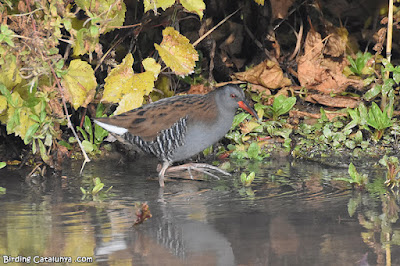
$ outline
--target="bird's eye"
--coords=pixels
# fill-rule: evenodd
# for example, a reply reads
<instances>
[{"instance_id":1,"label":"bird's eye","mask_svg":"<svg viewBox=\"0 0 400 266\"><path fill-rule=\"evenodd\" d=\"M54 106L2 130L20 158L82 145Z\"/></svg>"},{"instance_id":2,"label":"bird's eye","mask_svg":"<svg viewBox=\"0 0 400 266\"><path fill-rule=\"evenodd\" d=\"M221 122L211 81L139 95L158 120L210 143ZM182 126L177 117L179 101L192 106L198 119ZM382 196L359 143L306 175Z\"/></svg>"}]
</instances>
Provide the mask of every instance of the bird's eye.
<instances>
[{"instance_id":1,"label":"bird's eye","mask_svg":"<svg viewBox=\"0 0 400 266\"><path fill-rule=\"evenodd\" d=\"M233 93L229 96L232 98L236 98L236 94Z\"/></svg>"}]
</instances>

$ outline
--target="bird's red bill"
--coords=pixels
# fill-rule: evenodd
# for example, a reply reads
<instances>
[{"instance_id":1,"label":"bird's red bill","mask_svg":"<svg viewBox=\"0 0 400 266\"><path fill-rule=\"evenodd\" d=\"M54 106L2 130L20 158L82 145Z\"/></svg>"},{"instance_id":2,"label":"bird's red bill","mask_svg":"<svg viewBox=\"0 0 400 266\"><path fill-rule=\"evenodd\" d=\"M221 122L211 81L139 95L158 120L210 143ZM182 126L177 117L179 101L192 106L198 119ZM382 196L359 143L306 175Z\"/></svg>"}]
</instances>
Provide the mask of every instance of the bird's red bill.
<instances>
[{"instance_id":1,"label":"bird's red bill","mask_svg":"<svg viewBox=\"0 0 400 266\"><path fill-rule=\"evenodd\" d=\"M256 118L257 120L259 119L257 114L254 109L249 106L244 102L243 101L239 101L238 103L239 107L246 111Z\"/></svg>"}]
</instances>

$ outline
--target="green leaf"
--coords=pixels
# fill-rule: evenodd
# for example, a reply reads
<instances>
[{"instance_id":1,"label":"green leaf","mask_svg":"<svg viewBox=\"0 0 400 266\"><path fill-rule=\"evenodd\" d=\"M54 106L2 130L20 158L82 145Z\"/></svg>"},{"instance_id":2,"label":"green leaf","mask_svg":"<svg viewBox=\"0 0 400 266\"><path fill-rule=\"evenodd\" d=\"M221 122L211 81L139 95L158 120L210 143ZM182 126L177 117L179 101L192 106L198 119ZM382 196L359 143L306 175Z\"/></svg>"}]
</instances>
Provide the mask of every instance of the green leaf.
<instances>
[{"instance_id":1,"label":"green leaf","mask_svg":"<svg viewBox=\"0 0 400 266\"><path fill-rule=\"evenodd\" d=\"M87 134L81 127L77 126L78 132L79 130L82 135L84 139L85 140L89 142L90 144Z\"/></svg>"},{"instance_id":2,"label":"green leaf","mask_svg":"<svg viewBox=\"0 0 400 266\"><path fill-rule=\"evenodd\" d=\"M256 142L252 142L249 147L247 151L248 157L250 159L258 159L259 157L260 150L261 150L259 146Z\"/></svg>"},{"instance_id":3,"label":"green leaf","mask_svg":"<svg viewBox=\"0 0 400 266\"><path fill-rule=\"evenodd\" d=\"M39 117L37 115L33 114L29 116L29 118L36 122L40 123L41 121Z\"/></svg>"},{"instance_id":4,"label":"green leaf","mask_svg":"<svg viewBox=\"0 0 400 266\"><path fill-rule=\"evenodd\" d=\"M249 115L248 113L242 112L238 114L234 117L234 119L232 125L231 129L232 128L235 128L246 119Z\"/></svg>"},{"instance_id":5,"label":"green leaf","mask_svg":"<svg viewBox=\"0 0 400 266\"><path fill-rule=\"evenodd\" d=\"M6 86L1 83L0 84L0 90L1 94L5 97L8 103L14 107L16 107L16 104L14 104L10 91L6 88Z\"/></svg>"},{"instance_id":6,"label":"green leaf","mask_svg":"<svg viewBox=\"0 0 400 266\"><path fill-rule=\"evenodd\" d=\"M373 102L369 110L367 123L372 127L378 130L382 130L391 126L392 124L391 120L388 116L388 115L386 111L382 112L381 110L375 102Z\"/></svg>"},{"instance_id":7,"label":"green leaf","mask_svg":"<svg viewBox=\"0 0 400 266\"><path fill-rule=\"evenodd\" d=\"M63 146L67 148L68 150L72 150L72 146L70 144L63 140L62 140L58 142L58 144Z\"/></svg>"},{"instance_id":8,"label":"green leaf","mask_svg":"<svg viewBox=\"0 0 400 266\"><path fill-rule=\"evenodd\" d=\"M28 129L25 135L24 142L26 145L30 143L32 140L33 135L35 134L39 127L39 125L40 124L36 123L32 125L31 125Z\"/></svg>"},{"instance_id":9,"label":"green leaf","mask_svg":"<svg viewBox=\"0 0 400 266\"><path fill-rule=\"evenodd\" d=\"M48 163L49 162L49 158L46 152L46 149L42 141L43 140L38 139L39 149L41 157L42 158L44 162Z\"/></svg>"},{"instance_id":10,"label":"green leaf","mask_svg":"<svg viewBox=\"0 0 400 266\"><path fill-rule=\"evenodd\" d=\"M354 217L353 216L360 202L359 200L356 200L352 198L351 197L348 203L348 212L350 217Z\"/></svg>"},{"instance_id":11,"label":"green leaf","mask_svg":"<svg viewBox=\"0 0 400 266\"><path fill-rule=\"evenodd\" d=\"M89 140L92 144L93 142L93 135L92 124L90 118L87 116L85 116L84 127L85 131L88 133L89 137Z\"/></svg>"},{"instance_id":12,"label":"green leaf","mask_svg":"<svg viewBox=\"0 0 400 266\"><path fill-rule=\"evenodd\" d=\"M98 192L102 190L104 186L104 183L98 183L100 184L96 184L92 191L92 195L94 195L98 194Z\"/></svg>"},{"instance_id":13,"label":"green leaf","mask_svg":"<svg viewBox=\"0 0 400 266\"><path fill-rule=\"evenodd\" d=\"M252 171L249 175L245 175L247 174L243 172L241 175L241 181L242 183L245 187L250 186L253 181L255 177L255 173L253 172Z\"/></svg>"},{"instance_id":14,"label":"green leaf","mask_svg":"<svg viewBox=\"0 0 400 266\"><path fill-rule=\"evenodd\" d=\"M400 82L400 66L396 66L393 72L393 79L398 85Z\"/></svg>"},{"instance_id":15,"label":"green leaf","mask_svg":"<svg viewBox=\"0 0 400 266\"><path fill-rule=\"evenodd\" d=\"M97 144L98 144L102 143L103 139L109 135L109 132L98 125L96 123L94 126L95 131L94 132L95 138L94 143Z\"/></svg>"},{"instance_id":16,"label":"green leaf","mask_svg":"<svg viewBox=\"0 0 400 266\"><path fill-rule=\"evenodd\" d=\"M101 179L99 177L95 177L97 178L94 178L94 184L96 185L101 184Z\"/></svg>"},{"instance_id":17,"label":"green leaf","mask_svg":"<svg viewBox=\"0 0 400 266\"><path fill-rule=\"evenodd\" d=\"M45 143L44 141L45 146L51 147L50 146L52 145L53 141L53 137L50 132L47 132L46 136L45 137Z\"/></svg>"},{"instance_id":18,"label":"green leaf","mask_svg":"<svg viewBox=\"0 0 400 266\"><path fill-rule=\"evenodd\" d=\"M86 195L87 194L86 190L82 187L80 187L80 189L83 195Z\"/></svg>"},{"instance_id":19,"label":"green leaf","mask_svg":"<svg viewBox=\"0 0 400 266\"><path fill-rule=\"evenodd\" d=\"M0 169L4 168L6 165L6 163L4 162L0 162Z\"/></svg>"},{"instance_id":20,"label":"green leaf","mask_svg":"<svg viewBox=\"0 0 400 266\"><path fill-rule=\"evenodd\" d=\"M386 79L385 78L384 83L382 87L382 94L388 94L391 89L392 91L394 84L395 86L395 83L393 79Z\"/></svg>"},{"instance_id":21,"label":"green leaf","mask_svg":"<svg viewBox=\"0 0 400 266\"><path fill-rule=\"evenodd\" d=\"M358 173L353 163L350 163L348 170L348 172L351 178L354 180L358 177L357 176Z\"/></svg>"},{"instance_id":22,"label":"green leaf","mask_svg":"<svg viewBox=\"0 0 400 266\"><path fill-rule=\"evenodd\" d=\"M375 84L373 87L364 94L364 98L368 101L370 101L374 98L381 93L382 89L382 85Z\"/></svg>"},{"instance_id":23,"label":"green leaf","mask_svg":"<svg viewBox=\"0 0 400 266\"><path fill-rule=\"evenodd\" d=\"M36 142L34 139L32 142L32 153L35 154L36 154L37 150Z\"/></svg>"},{"instance_id":24,"label":"green leaf","mask_svg":"<svg viewBox=\"0 0 400 266\"><path fill-rule=\"evenodd\" d=\"M83 140L82 143L82 145L85 151L89 153L91 153L94 149L93 145L87 140Z\"/></svg>"},{"instance_id":25,"label":"green leaf","mask_svg":"<svg viewBox=\"0 0 400 266\"><path fill-rule=\"evenodd\" d=\"M368 110L366 106L365 107L364 103L360 103L358 107L359 114L360 118L360 123L361 125L365 125L367 124L368 114Z\"/></svg>"}]
</instances>

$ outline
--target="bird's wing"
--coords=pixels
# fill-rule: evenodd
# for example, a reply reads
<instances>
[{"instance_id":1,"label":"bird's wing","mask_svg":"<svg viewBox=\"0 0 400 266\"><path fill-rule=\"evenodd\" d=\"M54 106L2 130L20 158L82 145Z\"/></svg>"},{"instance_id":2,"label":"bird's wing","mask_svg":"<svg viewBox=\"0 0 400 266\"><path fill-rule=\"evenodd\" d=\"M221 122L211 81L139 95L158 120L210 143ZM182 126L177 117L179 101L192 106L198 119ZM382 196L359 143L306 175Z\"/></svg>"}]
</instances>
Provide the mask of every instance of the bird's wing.
<instances>
[{"instance_id":1,"label":"bird's wing","mask_svg":"<svg viewBox=\"0 0 400 266\"><path fill-rule=\"evenodd\" d=\"M158 101L127 112L122 114L106 118L96 118L96 120L102 123L111 125L125 129L132 135L141 137L145 141L154 141L161 131L171 128L175 124L182 118L190 120L195 119L202 120L206 122L213 118L216 114L216 108L210 108L215 105L210 104L209 99L203 95L189 95L185 96L177 96L173 98L169 98Z\"/></svg>"}]
</instances>

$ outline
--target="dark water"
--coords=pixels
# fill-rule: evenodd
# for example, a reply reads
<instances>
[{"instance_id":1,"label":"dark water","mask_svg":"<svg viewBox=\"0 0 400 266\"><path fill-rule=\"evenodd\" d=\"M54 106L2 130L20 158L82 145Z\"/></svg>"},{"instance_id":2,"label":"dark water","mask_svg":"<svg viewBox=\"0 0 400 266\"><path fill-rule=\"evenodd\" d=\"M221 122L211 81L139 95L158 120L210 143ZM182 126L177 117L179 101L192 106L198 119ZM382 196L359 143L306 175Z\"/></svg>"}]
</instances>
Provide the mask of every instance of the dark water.
<instances>
[{"instance_id":1,"label":"dark water","mask_svg":"<svg viewBox=\"0 0 400 266\"><path fill-rule=\"evenodd\" d=\"M7 187L7 194L0 196L0 264L10 261L26 261L31 259L31 264L41 259L48 261L42 265L260 265L400 265L400 223L398 219L398 197L389 193L361 193L338 187L332 178L348 176L347 169L324 167L316 163L300 161L290 162L285 159L268 159L260 163L238 166L232 177L224 177L220 180L211 179L204 181L175 180L167 182L163 190L158 187L156 161L145 158L130 164L121 164L117 161L101 161L89 163L80 177L80 163L68 164L60 177L54 176L47 181L22 182L23 177L17 172L7 169L0 170L0 186ZM112 194L100 201L89 198L83 200L79 186L88 187L94 177L99 177ZM137 219L138 202L147 202L152 217L141 224L133 225ZM243 188L240 182L240 172L256 170L256 177L251 188ZM370 176L383 174L382 169L369 172ZM62 256L67 262L50 262ZM6 265L25 265L25 263L9 263ZM88 263L78 263L79 259Z\"/></svg>"}]
</instances>

